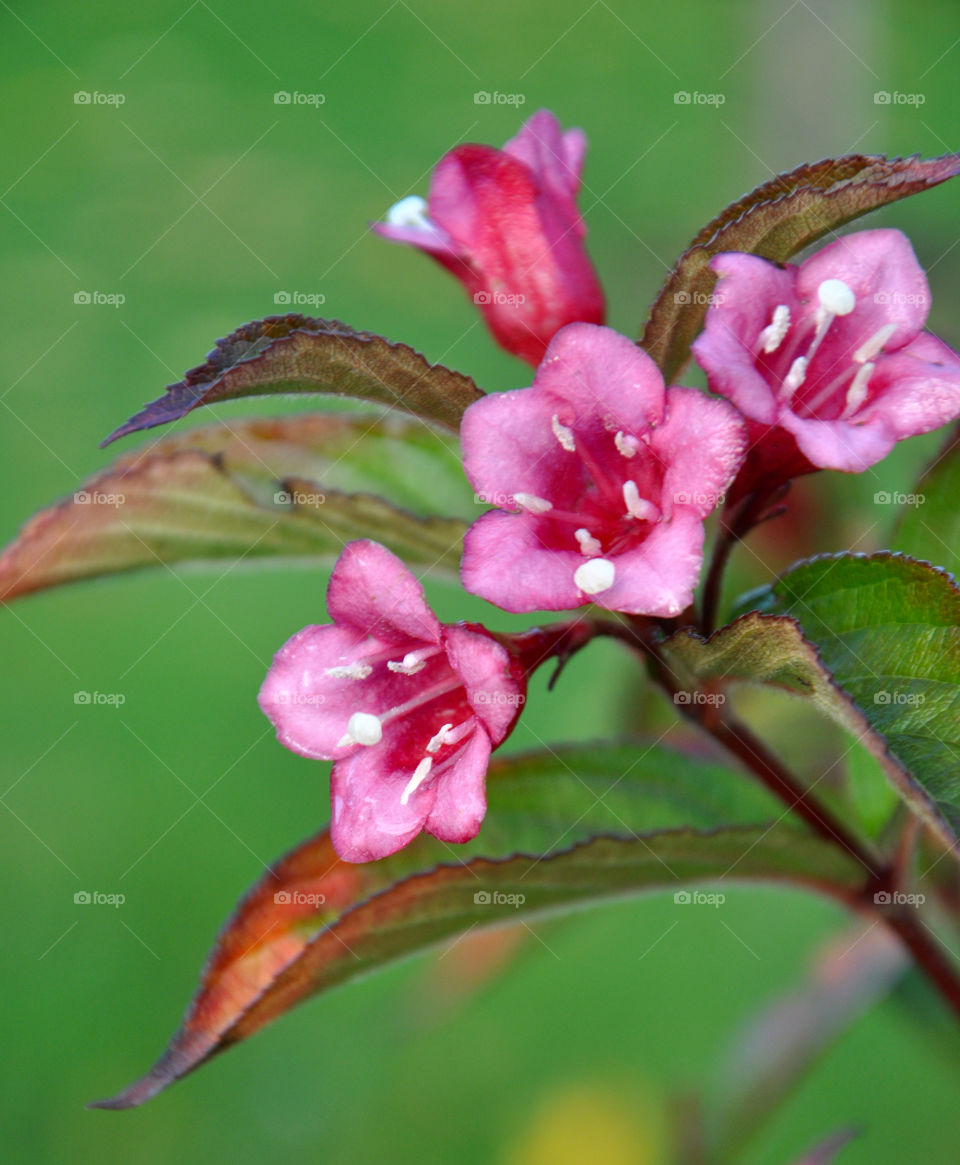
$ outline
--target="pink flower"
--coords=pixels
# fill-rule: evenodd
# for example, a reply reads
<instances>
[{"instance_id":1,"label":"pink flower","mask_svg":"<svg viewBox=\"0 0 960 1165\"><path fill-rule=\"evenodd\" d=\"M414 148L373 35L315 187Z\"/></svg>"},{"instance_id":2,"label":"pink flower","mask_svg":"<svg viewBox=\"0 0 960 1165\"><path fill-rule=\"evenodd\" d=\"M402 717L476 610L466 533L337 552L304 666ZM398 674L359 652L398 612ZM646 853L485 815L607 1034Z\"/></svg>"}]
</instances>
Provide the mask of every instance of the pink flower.
<instances>
[{"instance_id":1,"label":"pink flower","mask_svg":"<svg viewBox=\"0 0 960 1165\"><path fill-rule=\"evenodd\" d=\"M327 601L333 625L307 626L285 644L276 655L259 695L260 707L277 729L279 742L302 756L333 761L331 841L342 859L353 862L371 861L400 849L424 829L446 842L465 842L477 834L486 811L484 780L490 753L512 730L524 698L525 672L508 650L477 625L441 625L424 600L422 587L398 558L377 543L359 540L345 547L330 578Z\"/></svg>"},{"instance_id":2,"label":"pink flower","mask_svg":"<svg viewBox=\"0 0 960 1165\"><path fill-rule=\"evenodd\" d=\"M692 348L707 375L710 389L732 400L751 421L762 439L766 427L779 427L791 435L809 469L819 467L861 472L887 455L898 440L935 429L960 415L960 357L934 336L922 331L930 305L929 285L906 237L896 230L870 230L837 239L798 266L781 267L752 255L728 253L715 256L710 265L721 277L715 300L707 312L705 329Z\"/></svg>"},{"instance_id":3,"label":"pink flower","mask_svg":"<svg viewBox=\"0 0 960 1165\"><path fill-rule=\"evenodd\" d=\"M532 116L501 151L485 145L464 144L444 156L433 171L428 202L416 196L407 197L390 209L385 223L373 225L381 236L421 248L459 278L482 312L497 342L508 351L536 366L555 332L568 322L604 322L604 296L583 244L585 229L575 203L587 140L580 129L562 132L555 115L543 109Z\"/></svg>"},{"instance_id":4,"label":"pink flower","mask_svg":"<svg viewBox=\"0 0 960 1165\"><path fill-rule=\"evenodd\" d=\"M489 395L466 409L461 428L465 470L480 498L501 509L483 515L468 531L461 572L466 588L511 612L570 609L591 601L611 610L662 616L677 615L690 604L701 566L705 516L714 508L742 461L745 443L744 424L732 407L691 388L665 387L655 363L630 340L608 328L581 323L569 325L554 338L530 388Z\"/></svg>"}]
</instances>

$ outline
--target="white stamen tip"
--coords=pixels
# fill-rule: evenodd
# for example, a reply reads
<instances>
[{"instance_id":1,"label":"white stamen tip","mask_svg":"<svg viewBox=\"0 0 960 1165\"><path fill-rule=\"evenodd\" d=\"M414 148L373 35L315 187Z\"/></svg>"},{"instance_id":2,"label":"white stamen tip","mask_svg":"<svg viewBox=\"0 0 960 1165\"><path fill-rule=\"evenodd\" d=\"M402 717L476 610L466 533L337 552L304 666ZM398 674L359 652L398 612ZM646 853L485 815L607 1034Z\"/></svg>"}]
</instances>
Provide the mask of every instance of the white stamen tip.
<instances>
[{"instance_id":1,"label":"white stamen tip","mask_svg":"<svg viewBox=\"0 0 960 1165\"><path fill-rule=\"evenodd\" d=\"M391 226L420 228L433 231L437 229L427 216L427 202L420 196L412 195L400 200L389 208L385 217L386 223Z\"/></svg>"},{"instance_id":2,"label":"white stamen tip","mask_svg":"<svg viewBox=\"0 0 960 1165\"><path fill-rule=\"evenodd\" d=\"M775 307L772 318L771 323L762 330L759 337L759 342L764 353L770 354L777 350L788 332L790 325L790 315L789 306L780 304Z\"/></svg>"},{"instance_id":3,"label":"white stamen tip","mask_svg":"<svg viewBox=\"0 0 960 1165\"><path fill-rule=\"evenodd\" d=\"M346 735L343 740L367 746L371 746L380 742L382 738L382 726L379 717L373 714L361 712L356 712L351 715L348 721Z\"/></svg>"},{"instance_id":4,"label":"white stamen tip","mask_svg":"<svg viewBox=\"0 0 960 1165\"><path fill-rule=\"evenodd\" d=\"M623 485L622 490L625 504L628 512L626 516L639 520L654 522L660 517L660 510L653 502L640 497L637 485L633 480L627 480Z\"/></svg>"},{"instance_id":5,"label":"white stamen tip","mask_svg":"<svg viewBox=\"0 0 960 1165\"><path fill-rule=\"evenodd\" d=\"M574 574L574 583L584 594L592 595L601 593L611 588L615 578L615 567L613 562L602 558L594 558L578 567Z\"/></svg>"},{"instance_id":6,"label":"white stamen tip","mask_svg":"<svg viewBox=\"0 0 960 1165\"><path fill-rule=\"evenodd\" d=\"M853 354L854 362L863 363L873 360L882 350L897 328L897 324L891 323L882 327L868 338Z\"/></svg>"},{"instance_id":7,"label":"white stamen tip","mask_svg":"<svg viewBox=\"0 0 960 1165\"><path fill-rule=\"evenodd\" d=\"M856 298L851 288L843 280L832 278L823 281L818 285L817 293L820 304L825 311L836 316L844 316L851 313L856 305Z\"/></svg>"},{"instance_id":8,"label":"white stamen tip","mask_svg":"<svg viewBox=\"0 0 960 1165\"><path fill-rule=\"evenodd\" d=\"M847 392L845 406L841 415L840 419L847 419L861 407L867 398L868 392L868 382L875 368L875 363L869 362L862 365L858 370Z\"/></svg>"},{"instance_id":9,"label":"white stamen tip","mask_svg":"<svg viewBox=\"0 0 960 1165\"><path fill-rule=\"evenodd\" d=\"M552 503L547 500L531 494L519 492L513 494L514 500L518 506L532 513L537 514L548 512L553 508Z\"/></svg>"},{"instance_id":10,"label":"white stamen tip","mask_svg":"<svg viewBox=\"0 0 960 1165\"><path fill-rule=\"evenodd\" d=\"M602 544L585 528L580 528L575 531L575 536L577 540L581 554L587 557L595 557L602 554Z\"/></svg>"},{"instance_id":11,"label":"white stamen tip","mask_svg":"<svg viewBox=\"0 0 960 1165\"><path fill-rule=\"evenodd\" d=\"M566 451L573 452L576 447L574 435L572 428L566 426L560 422L558 415L554 414L551 423L552 430L556 438L560 444Z\"/></svg>"},{"instance_id":12,"label":"white stamen tip","mask_svg":"<svg viewBox=\"0 0 960 1165\"><path fill-rule=\"evenodd\" d=\"M427 744L426 749L428 753L436 753L447 741L448 734L453 727L452 723L445 723Z\"/></svg>"},{"instance_id":13,"label":"white stamen tip","mask_svg":"<svg viewBox=\"0 0 960 1165\"><path fill-rule=\"evenodd\" d=\"M400 800L401 804L406 805L410 797L427 778L429 775L434 761L429 757L425 757L418 764L410 780L403 791Z\"/></svg>"},{"instance_id":14,"label":"white stamen tip","mask_svg":"<svg viewBox=\"0 0 960 1165\"><path fill-rule=\"evenodd\" d=\"M799 357L793 361L783 384L783 388L787 395L791 396L804 382L806 375L808 360L803 357Z\"/></svg>"},{"instance_id":15,"label":"white stamen tip","mask_svg":"<svg viewBox=\"0 0 960 1165\"><path fill-rule=\"evenodd\" d=\"M618 430L615 435L615 444L618 451L621 455L628 459L634 457L640 445L636 437Z\"/></svg>"},{"instance_id":16,"label":"white stamen tip","mask_svg":"<svg viewBox=\"0 0 960 1165\"><path fill-rule=\"evenodd\" d=\"M372 673L372 666L362 664L358 662L355 662L347 665L337 666L325 669L326 675L332 678L340 678L358 680L364 679Z\"/></svg>"}]
</instances>

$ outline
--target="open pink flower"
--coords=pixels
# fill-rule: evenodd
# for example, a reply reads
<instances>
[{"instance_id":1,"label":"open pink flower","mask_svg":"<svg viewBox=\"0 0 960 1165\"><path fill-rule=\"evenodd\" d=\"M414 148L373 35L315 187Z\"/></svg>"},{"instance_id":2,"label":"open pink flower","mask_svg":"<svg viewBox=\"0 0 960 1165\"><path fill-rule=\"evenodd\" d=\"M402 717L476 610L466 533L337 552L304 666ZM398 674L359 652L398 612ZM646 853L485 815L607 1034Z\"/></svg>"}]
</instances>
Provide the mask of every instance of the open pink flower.
<instances>
[{"instance_id":1,"label":"open pink flower","mask_svg":"<svg viewBox=\"0 0 960 1165\"><path fill-rule=\"evenodd\" d=\"M504 646L476 625L441 625L424 600L422 587L397 557L377 543L360 541L346 545L330 578L327 602L333 625L307 626L278 651L259 695L260 706L276 728L279 742L302 756L333 761L331 841L340 857L353 863L374 860L398 850L424 829L446 842L465 842L477 834L486 811L485 776L491 750L503 741L515 723L524 698L525 673Z\"/></svg>"},{"instance_id":2,"label":"open pink flower","mask_svg":"<svg viewBox=\"0 0 960 1165\"><path fill-rule=\"evenodd\" d=\"M581 323L569 325L555 336L530 388L489 395L467 408L461 428L465 470L481 500L501 508L483 515L468 531L461 572L466 588L511 612L570 609L591 601L612 610L663 616L677 615L690 604L701 566L705 516L714 508L742 461L745 442L744 424L733 407L691 388L666 388L654 362L630 340L608 328Z\"/></svg>"},{"instance_id":3,"label":"open pink flower","mask_svg":"<svg viewBox=\"0 0 960 1165\"><path fill-rule=\"evenodd\" d=\"M420 248L458 277L481 310L498 344L519 357L537 365L556 330L572 321L604 322L604 296L583 244L585 228L575 204L587 139L579 128L563 132L553 114L543 109L532 116L502 150L476 144L461 145L443 157L433 172L428 201L412 195L392 207L385 222L373 226L384 237Z\"/></svg>"},{"instance_id":4,"label":"open pink flower","mask_svg":"<svg viewBox=\"0 0 960 1165\"><path fill-rule=\"evenodd\" d=\"M765 427L778 427L790 434L808 466L861 472L887 455L898 440L935 429L960 415L960 356L923 328L930 305L929 285L906 237L897 230L862 231L836 240L799 265L780 266L748 254L727 253L716 256L710 265L721 277L703 332L692 347L712 390L732 400L753 423L751 435L763 439Z\"/></svg>"}]
</instances>

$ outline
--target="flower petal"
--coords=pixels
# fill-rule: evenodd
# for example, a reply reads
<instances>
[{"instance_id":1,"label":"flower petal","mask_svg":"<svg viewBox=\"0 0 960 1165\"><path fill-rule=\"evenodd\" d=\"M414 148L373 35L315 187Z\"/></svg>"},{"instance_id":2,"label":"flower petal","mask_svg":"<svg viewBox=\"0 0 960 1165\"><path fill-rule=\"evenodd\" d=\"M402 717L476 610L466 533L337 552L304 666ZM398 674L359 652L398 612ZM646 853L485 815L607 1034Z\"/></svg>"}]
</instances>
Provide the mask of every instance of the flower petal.
<instances>
[{"instance_id":1,"label":"flower petal","mask_svg":"<svg viewBox=\"0 0 960 1165\"><path fill-rule=\"evenodd\" d=\"M357 863L376 860L395 852L410 842L421 830L433 807L436 795L435 782L426 782L410 794L406 804L400 800L413 773L395 770L388 762L389 754L384 744L360 750L348 758L336 762L331 773L331 841L341 860Z\"/></svg>"},{"instance_id":2,"label":"flower petal","mask_svg":"<svg viewBox=\"0 0 960 1165\"><path fill-rule=\"evenodd\" d=\"M802 418L791 412L784 411L780 424L794 436L801 453L815 466L854 473L862 472L887 456L896 443L896 438L883 416L876 412L866 423L846 421L830 421Z\"/></svg>"},{"instance_id":3,"label":"flower petal","mask_svg":"<svg viewBox=\"0 0 960 1165\"><path fill-rule=\"evenodd\" d=\"M870 384L878 390L869 403L857 415L858 420L882 417L888 429L898 440L934 430L960 416L960 356L931 333L922 333L905 348L879 359Z\"/></svg>"},{"instance_id":4,"label":"flower petal","mask_svg":"<svg viewBox=\"0 0 960 1165\"><path fill-rule=\"evenodd\" d=\"M699 576L703 559L704 525L697 512L685 507L676 508L672 520L656 524L641 546L613 557L616 571L614 584L609 590L593 597L594 603L609 610L666 617L677 615L690 605Z\"/></svg>"},{"instance_id":5,"label":"flower petal","mask_svg":"<svg viewBox=\"0 0 960 1165\"><path fill-rule=\"evenodd\" d=\"M435 799L425 823L425 828L436 837L448 843L464 843L477 836L486 812L485 780L491 751L490 741L483 729L478 727L464 746L457 754L449 769L440 774L436 780Z\"/></svg>"},{"instance_id":6,"label":"flower petal","mask_svg":"<svg viewBox=\"0 0 960 1165\"><path fill-rule=\"evenodd\" d=\"M484 515L470 527L465 538L461 570L463 584L467 590L513 613L541 610L563 610L581 606L584 600L573 580L575 570L585 560L575 551L550 550L544 547L537 535L537 518L525 513L515 515L492 511Z\"/></svg>"},{"instance_id":7,"label":"flower petal","mask_svg":"<svg viewBox=\"0 0 960 1165\"><path fill-rule=\"evenodd\" d=\"M579 178L586 146L585 136L581 130L573 130L563 133L559 122L552 112L542 109L533 114L524 124L519 132L504 145L504 152L520 160L532 171L542 190L564 203L569 203L569 210L574 221L580 223L573 201L579 187ZM585 233L580 224L579 235Z\"/></svg>"},{"instance_id":8,"label":"flower petal","mask_svg":"<svg viewBox=\"0 0 960 1165\"><path fill-rule=\"evenodd\" d=\"M378 543L362 540L349 543L342 552L332 573L327 594L328 611L335 622L383 640L401 643L407 640L438 643L440 634L440 623L425 602L422 586L400 559Z\"/></svg>"},{"instance_id":9,"label":"flower petal","mask_svg":"<svg viewBox=\"0 0 960 1165\"><path fill-rule=\"evenodd\" d=\"M486 729L495 745L504 740L517 717L524 699L523 688L514 673L510 656L505 647L489 636L455 624L444 629L444 641L450 665L463 681L471 707Z\"/></svg>"},{"instance_id":10,"label":"flower petal","mask_svg":"<svg viewBox=\"0 0 960 1165\"><path fill-rule=\"evenodd\" d=\"M673 386L667 390L667 409L664 421L653 433L650 447L659 455L666 466L662 490L662 508L668 517L676 505L687 505L702 517L712 511L736 474L744 459L747 437L745 424L737 410L725 401L709 397L695 389Z\"/></svg>"}]
</instances>

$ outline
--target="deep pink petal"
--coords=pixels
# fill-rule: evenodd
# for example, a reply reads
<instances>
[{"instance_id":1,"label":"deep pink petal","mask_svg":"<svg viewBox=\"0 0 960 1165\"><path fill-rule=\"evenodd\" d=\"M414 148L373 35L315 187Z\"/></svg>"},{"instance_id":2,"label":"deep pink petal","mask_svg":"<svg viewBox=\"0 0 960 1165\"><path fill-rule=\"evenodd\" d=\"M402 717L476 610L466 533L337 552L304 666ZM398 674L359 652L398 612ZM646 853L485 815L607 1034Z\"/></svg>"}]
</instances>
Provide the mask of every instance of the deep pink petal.
<instances>
[{"instance_id":1,"label":"deep pink petal","mask_svg":"<svg viewBox=\"0 0 960 1165\"><path fill-rule=\"evenodd\" d=\"M545 548L537 536L537 520L530 515L492 512L484 515L469 528L465 539L461 570L463 584L467 590L512 613L570 609L581 605L586 601L573 582L574 572L584 559L575 551L559 551Z\"/></svg>"},{"instance_id":2,"label":"deep pink petal","mask_svg":"<svg viewBox=\"0 0 960 1165\"><path fill-rule=\"evenodd\" d=\"M483 729L478 727L457 755L451 766L438 776L435 783L435 799L425 823L425 829L441 840L450 843L464 843L477 836L486 812L485 780L491 749L490 741Z\"/></svg>"},{"instance_id":3,"label":"deep pink petal","mask_svg":"<svg viewBox=\"0 0 960 1165\"><path fill-rule=\"evenodd\" d=\"M821 349L820 360L828 366L849 360L855 350L882 327L895 323L896 329L885 346L887 350L897 349L912 340L923 328L930 306L929 286L908 239L898 230L878 229L858 232L838 239L820 250L803 263L797 272L796 294L815 308L818 302L817 288L826 279L840 279L850 287L856 297L856 305L851 314L835 319Z\"/></svg>"},{"instance_id":4,"label":"deep pink petal","mask_svg":"<svg viewBox=\"0 0 960 1165\"><path fill-rule=\"evenodd\" d=\"M742 464L746 449L746 426L739 412L725 401L712 398L695 389L673 386L667 390L667 407L664 422L652 433L651 448L660 455L667 467L663 482L661 507L669 517L675 505L686 505L703 517L713 510Z\"/></svg>"},{"instance_id":5,"label":"deep pink petal","mask_svg":"<svg viewBox=\"0 0 960 1165\"><path fill-rule=\"evenodd\" d=\"M462 419L460 433L465 473L476 491L480 503L513 509L512 494L520 492L543 498L558 507L569 505L582 491L582 468L578 458L561 447L551 427L552 417L559 405L545 394L524 389L486 395L468 407Z\"/></svg>"},{"instance_id":6,"label":"deep pink petal","mask_svg":"<svg viewBox=\"0 0 960 1165\"><path fill-rule=\"evenodd\" d=\"M653 360L629 338L609 328L587 323L574 323L562 329L552 340L534 379L534 389L547 392L572 406L579 422L593 421L597 428L638 434L646 431L652 423L658 423L662 417L665 397L662 376Z\"/></svg>"},{"instance_id":7,"label":"deep pink petal","mask_svg":"<svg viewBox=\"0 0 960 1165\"><path fill-rule=\"evenodd\" d=\"M895 445L897 439L883 417L876 413L867 423L852 423L848 421L829 421L801 418L790 412L783 412L781 426L793 435L802 454L814 465L823 468L859 473L886 457Z\"/></svg>"},{"instance_id":8,"label":"deep pink petal","mask_svg":"<svg viewBox=\"0 0 960 1165\"><path fill-rule=\"evenodd\" d=\"M871 379L872 399L857 415L857 419L871 420L876 417L882 417L888 429L898 440L936 429L960 416L960 356L931 333L922 333L908 346L880 359Z\"/></svg>"},{"instance_id":9,"label":"deep pink petal","mask_svg":"<svg viewBox=\"0 0 960 1165\"><path fill-rule=\"evenodd\" d=\"M690 605L701 569L703 557L704 525L698 514L686 508L676 509L671 521L656 524L642 545L613 557L616 570L615 581L609 590L593 597L594 603L609 610L665 617L678 615Z\"/></svg>"},{"instance_id":10,"label":"deep pink petal","mask_svg":"<svg viewBox=\"0 0 960 1165\"><path fill-rule=\"evenodd\" d=\"M455 672L462 678L470 704L478 718L482 722L494 744L502 742L516 718L525 697L522 685L517 681L507 649L489 636L461 626L449 626L444 629L444 641L448 659Z\"/></svg>"},{"instance_id":11,"label":"deep pink petal","mask_svg":"<svg viewBox=\"0 0 960 1165\"><path fill-rule=\"evenodd\" d=\"M332 573L327 595L328 610L335 622L387 641L402 642L406 640L435 643L439 641L440 623L425 602L422 586L399 558L378 543L362 540L349 543L343 550Z\"/></svg>"},{"instance_id":12,"label":"deep pink petal","mask_svg":"<svg viewBox=\"0 0 960 1165\"><path fill-rule=\"evenodd\" d=\"M579 186L579 177L586 145L585 135L576 129L564 134L556 117L548 110L542 109L531 116L516 135L505 144L503 151L525 163L535 176L541 189L562 202L568 203L575 221L579 219L572 202Z\"/></svg>"},{"instance_id":13,"label":"deep pink petal","mask_svg":"<svg viewBox=\"0 0 960 1165\"><path fill-rule=\"evenodd\" d=\"M771 323L775 307L786 305L795 321L799 310L793 287L797 268L781 268L756 256L724 252L713 259L710 266L721 277L716 286L715 297L707 312L704 330L692 346L694 357L707 374L710 389L732 401L747 416L761 423L772 424L777 416L776 396L768 381L755 365L761 331Z\"/></svg>"},{"instance_id":14,"label":"deep pink petal","mask_svg":"<svg viewBox=\"0 0 960 1165\"><path fill-rule=\"evenodd\" d=\"M388 753L384 744L370 748L362 748L350 757L335 762L331 775L331 840L337 853L345 862L363 862L376 860L399 850L418 834L433 807L436 794L435 783L427 781L410 795L406 805L400 799L413 773L394 770L387 762Z\"/></svg>"}]
</instances>

